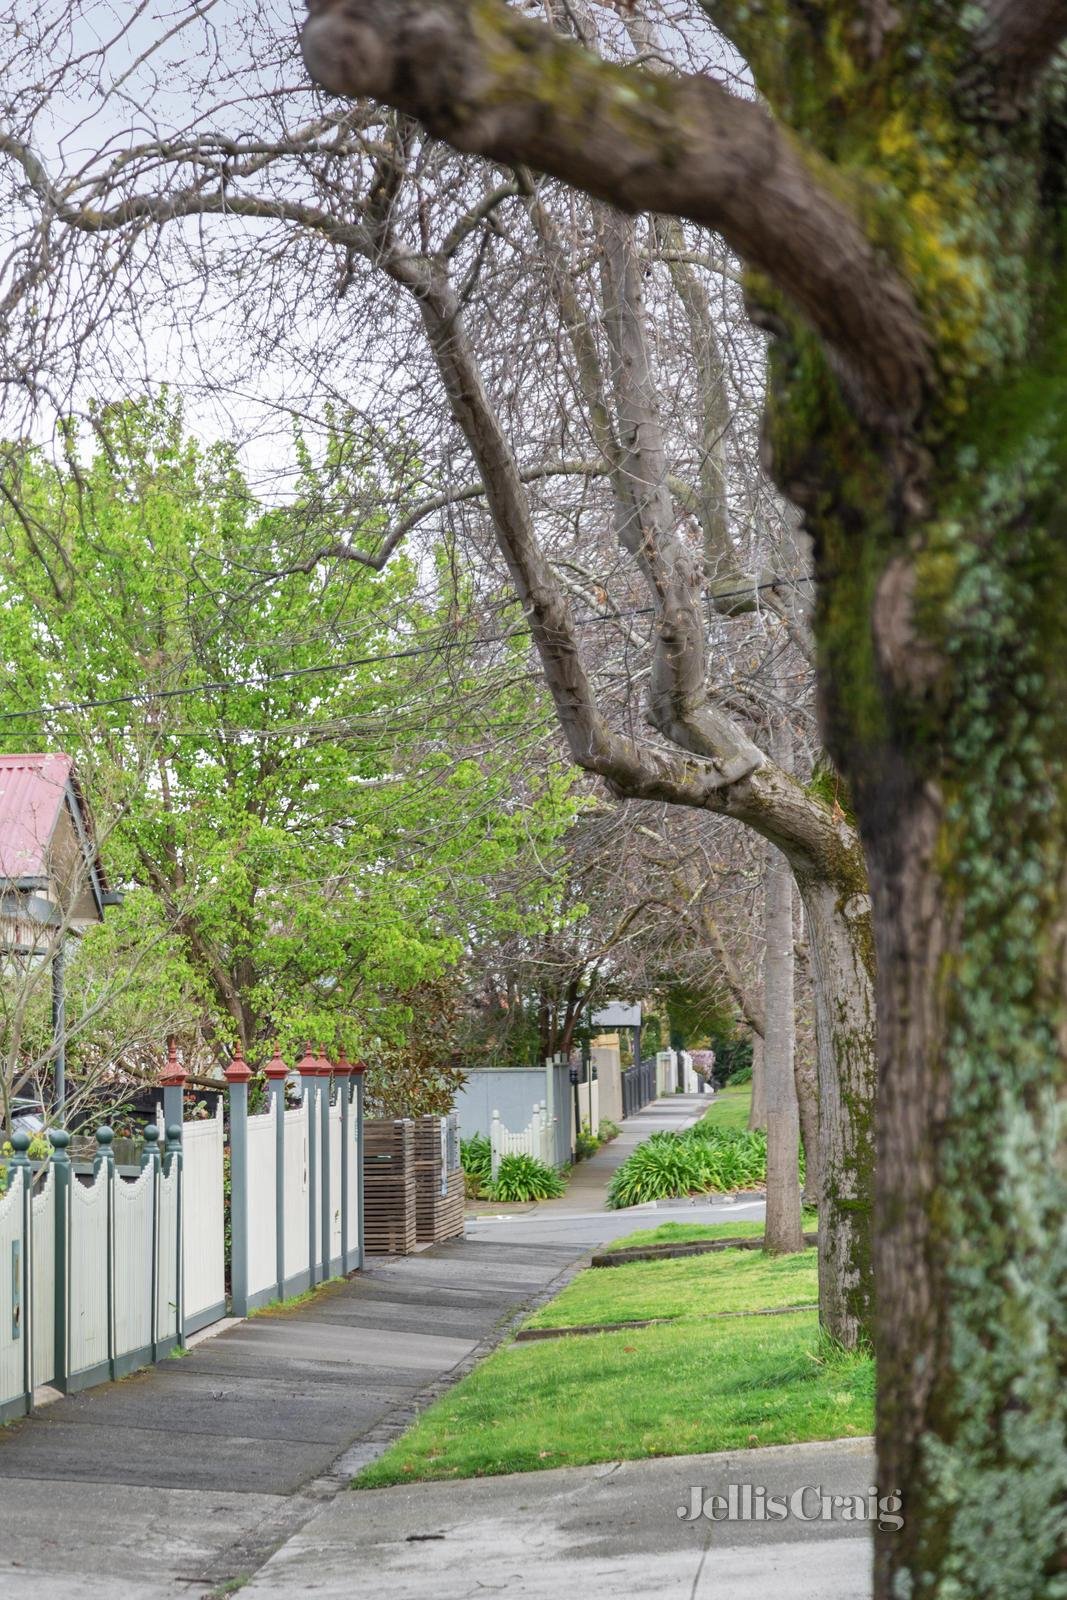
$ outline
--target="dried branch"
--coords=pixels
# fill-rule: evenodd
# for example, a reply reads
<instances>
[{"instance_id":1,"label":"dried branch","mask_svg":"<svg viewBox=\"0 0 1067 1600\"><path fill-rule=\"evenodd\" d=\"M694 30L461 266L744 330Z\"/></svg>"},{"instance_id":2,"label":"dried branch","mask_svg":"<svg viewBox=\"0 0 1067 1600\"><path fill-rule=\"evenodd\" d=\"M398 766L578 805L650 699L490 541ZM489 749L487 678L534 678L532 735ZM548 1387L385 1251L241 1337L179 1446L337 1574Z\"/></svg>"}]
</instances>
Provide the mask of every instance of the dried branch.
<instances>
[{"instance_id":1,"label":"dried branch","mask_svg":"<svg viewBox=\"0 0 1067 1600\"><path fill-rule=\"evenodd\" d=\"M413 115L456 148L509 164L528 163L628 212L648 210L672 214L717 229L743 258L764 271L789 294L838 355L872 412L889 422L907 422L918 410L929 368L927 339L909 288L870 241L852 212L820 176L820 158L801 150L759 103L736 98L705 76L668 77L638 68L614 66L497 0L484 0L475 13L461 0L314 0L301 41L309 73L326 88L351 97L368 95Z\"/></svg>"}]
</instances>

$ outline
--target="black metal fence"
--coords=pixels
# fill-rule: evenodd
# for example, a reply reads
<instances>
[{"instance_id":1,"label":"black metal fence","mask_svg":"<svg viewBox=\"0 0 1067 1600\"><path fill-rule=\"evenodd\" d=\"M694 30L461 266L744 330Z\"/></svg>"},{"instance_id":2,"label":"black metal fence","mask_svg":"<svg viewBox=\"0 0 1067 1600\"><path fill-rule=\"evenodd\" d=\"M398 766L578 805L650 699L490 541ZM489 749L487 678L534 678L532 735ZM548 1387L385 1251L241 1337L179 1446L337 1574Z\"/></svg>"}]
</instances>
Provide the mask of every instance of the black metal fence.
<instances>
[{"instance_id":1,"label":"black metal fence","mask_svg":"<svg viewBox=\"0 0 1067 1600\"><path fill-rule=\"evenodd\" d=\"M656 1057L652 1056L641 1061L624 1070L621 1075L622 1084L623 1116L628 1117L634 1115L656 1097Z\"/></svg>"}]
</instances>

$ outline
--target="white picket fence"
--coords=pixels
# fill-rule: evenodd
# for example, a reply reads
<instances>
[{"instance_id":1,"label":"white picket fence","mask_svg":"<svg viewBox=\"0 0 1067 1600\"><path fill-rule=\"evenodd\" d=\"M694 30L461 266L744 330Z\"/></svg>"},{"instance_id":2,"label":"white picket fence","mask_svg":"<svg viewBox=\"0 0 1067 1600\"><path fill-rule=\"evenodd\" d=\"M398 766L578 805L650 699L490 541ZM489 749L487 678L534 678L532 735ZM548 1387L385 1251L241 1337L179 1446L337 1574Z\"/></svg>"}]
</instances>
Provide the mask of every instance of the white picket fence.
<instances>
[{"instance_id":1,"label":"white picket fence","mask_svg":"<svg viewBox=\"0 0 1067 1600\"><path fill-rule=\"evenodd\" d=\"M131 1179L117 1173L110 1146L110 1129L98 1133L98 1150L91 1174L76 1174L66 1153L67 1134L56 1135L56 1154L45 1169L36 1173L18 1147L7 1169L7 1189L0 1201L0 1257L8 1268L0 1284L0 1421L27 1413L36 1387L49 1384L70 1392L122 1375L169 1353L179 1343L181 1159L176 1146L161 1157L157 1137L147 1139L141 1170Z\"/></svg>"},{"instance_id":2,"label":"white picket fence","mask_svg":"<svg viewBox=\"0 0 1067 1600\"><path fill-rule=\"evenodd\" d=\"M543 1104L538 1102L534 1107L530 1123L520 1132L512 1132L504 1126L498 1110L493 1109L490 1124L491 1164L492 1180L497 1178L501 1158L514 1154L527 1154L549 1166L554 1164L554 1137L552 1120Z\"/></svg>"},{"instance_id":3,"label":"white picket fence","mask_svg":"<svg viewBox=\"0 0 1067 1600\"><path fill-rule=\"evenodd\" d=\"M159 1359L226 1312L224 1164L227 1131L231 1147L231 1309L237 1316L362 1265L362 1070L308 1058L300 1073L301 1102L287 1107L285 1063L272 1078L267 1110L249 1114L247 1088L250 1071L242 1060L226 1074L231 1113L227 1130L221 1093L212 1117L183 1123L181 1078L163 1087L168 1128L162 1115L146 1127L140 1170L116 1169L110 1128L97 1130L95 1160L72 1166L63 1129L49 1135L55 1151L46 1165L27 1161L27 1136L16 1134L0 1204L0 1423L25 1414L42 1384L76 1391Z\"/></svg>"},{"instance_id":4,"label":"white picket fence","mask_svg":"<svg viewBox=\"0 0 1067 1600\"><path fill-rule=\"evenodd\" d=\"M225 1141L222 1098L217 1099L215 1116L182 1124L183 1177L181 1234L184 1331L187 1335L213 1323L225 1314L225 1246L224 1157Z\"/></svg>"},{"instance_id":5,"label":"white picket fence","mask_svg":"<svg viewBox=\"0 0 1067 1600\"><path fill-rule=\"evenodd\" d=\"M267 1109L249 1114L244 1084L231 1084L231 1132L234 1181L232 1199L233 1240L231 1298L234 1314L243 1315L271 1300L288 1298L327 1278L349 1272L362 1264L361 1207L361 1086L346 1075L332 1083L320 1073L302 1077L302 1103L287 1109L282 1079L273 1079Z\"/></svg>"}]
</instances>

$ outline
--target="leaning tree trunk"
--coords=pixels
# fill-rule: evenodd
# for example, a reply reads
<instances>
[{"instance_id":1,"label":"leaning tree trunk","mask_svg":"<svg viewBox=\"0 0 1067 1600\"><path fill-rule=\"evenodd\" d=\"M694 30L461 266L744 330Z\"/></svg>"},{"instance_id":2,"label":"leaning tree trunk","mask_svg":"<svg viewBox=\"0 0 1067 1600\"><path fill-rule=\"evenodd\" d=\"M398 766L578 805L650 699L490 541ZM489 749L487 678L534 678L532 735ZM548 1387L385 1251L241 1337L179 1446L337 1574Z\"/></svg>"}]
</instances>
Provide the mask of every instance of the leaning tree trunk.
<instances>
[{"instance_id":1,"label":"leaning tree trunk","mask_svg":"<svg viewBox=\"0 0 1067 1600\"><path fill-rule=\"evenodd\" d=\"M765 1015L764 1060L767 1124L766 1210L764 1249L777 1254L798 1251L803 1247L798 1163L799 1117L794 1078L794 1004L793 881L790 866L778 850L770 846L764 877L765 911L764 1011Z\"/></svg>"}]
</instances>

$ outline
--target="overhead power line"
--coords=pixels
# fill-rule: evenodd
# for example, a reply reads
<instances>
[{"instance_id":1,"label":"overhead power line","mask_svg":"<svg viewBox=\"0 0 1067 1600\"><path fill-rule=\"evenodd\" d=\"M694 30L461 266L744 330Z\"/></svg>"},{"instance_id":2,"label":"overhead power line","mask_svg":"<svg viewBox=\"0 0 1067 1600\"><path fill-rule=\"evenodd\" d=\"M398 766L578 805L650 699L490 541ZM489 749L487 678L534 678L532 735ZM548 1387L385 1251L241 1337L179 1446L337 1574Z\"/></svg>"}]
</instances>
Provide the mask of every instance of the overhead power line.
<instances>
[{"instance_id":1,"label":"overhead power line","mask_svg":"<svg viewBox=\"0 0 1067 1600\"><path fill-rule=\"evenodd\" d=\"M141 689L121 695L91 700L60 702L53 705L0 712L0 722L100 709L151 701L161 701L247 689L259 689L271 683L348 671L358 667L388 663L412 658L442 655L458 649L470 649L480 645L508 642L512 639L531 636L530 628L518 628L504 633L483 635L374 655L361 656L309 666L287 669L243 680L224 680L179 686L171 689ZM575 620L576 627L601 625L626 619L655 614L655 607L644 607ZM789 580L773 580L714 595L717 601L743 597L762 590L783 587L786 582L795 583L812 581L810 574Z\"/></svg>"}]
</instances>

